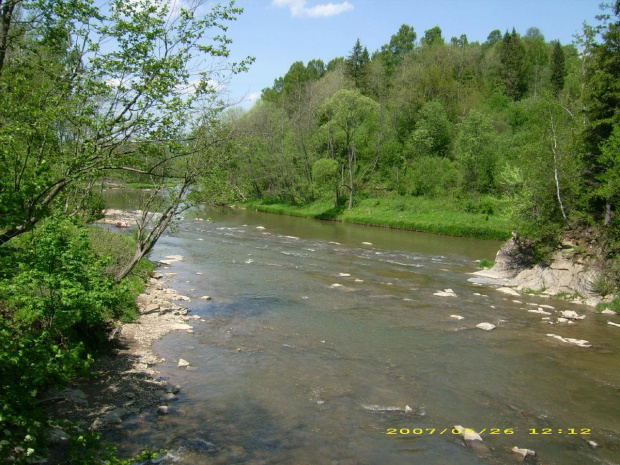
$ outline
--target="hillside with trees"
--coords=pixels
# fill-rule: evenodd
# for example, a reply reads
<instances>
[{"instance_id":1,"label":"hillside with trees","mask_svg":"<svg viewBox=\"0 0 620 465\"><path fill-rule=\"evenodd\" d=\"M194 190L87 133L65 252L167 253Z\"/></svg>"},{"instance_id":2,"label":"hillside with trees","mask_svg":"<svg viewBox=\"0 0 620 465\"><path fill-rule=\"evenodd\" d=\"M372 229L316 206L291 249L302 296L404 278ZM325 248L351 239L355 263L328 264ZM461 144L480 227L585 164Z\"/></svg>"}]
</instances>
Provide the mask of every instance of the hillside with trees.
<instances>
[{"instance_id":1,"label":"hillside with trees","mask_svg":"<svg viewBox=\"0 0 620 465\"><path fill-rule=\"evenodd\" d=\"M260 210L460 235L506 239L514 228L533 246L539 259L559 242L562 234L578 231L596 236L600 253L612 262L608 278L617 284L620 270L617 257L620 225L616 212L620 198L619 157L620 80L619 55L620 2L603 9L597 26L586 26L574 45L548 41L537 27L524 32L492 30L484 43L470 42L466 35L445 38L439 25L421 33L405 23L380 49L370 53L359 38L346 57L293 63L287 73L262 92L261 100L246 112L228 113L226 122L235 136L229 145L230 157L225 172L237 200L253 199L251 204Z\"/></svg>"}]
</instances>

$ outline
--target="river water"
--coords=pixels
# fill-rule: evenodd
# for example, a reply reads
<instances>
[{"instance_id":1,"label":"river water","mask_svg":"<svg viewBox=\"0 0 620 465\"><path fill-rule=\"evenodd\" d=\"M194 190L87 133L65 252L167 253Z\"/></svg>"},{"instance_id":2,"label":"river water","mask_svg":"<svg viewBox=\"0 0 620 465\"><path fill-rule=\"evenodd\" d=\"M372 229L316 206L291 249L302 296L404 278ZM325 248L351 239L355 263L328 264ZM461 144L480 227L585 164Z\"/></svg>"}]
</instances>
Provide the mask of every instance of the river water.
<instances>
[{"instance_id":1,"label":"river water","mask_svg":"<svg viewBox=\"0 0 620 465\"><path fill-rule=\"evenodd\" d=\"M501 464L519 462L511 452L513 446L534 450L543 464L615 464L620 460L620 329L607 324L608 320L620 322L618 317L596 314L587 307L536 296L513 297L468 281L476 267L474 260L494 257L501 244L497 242L448 237L279 216L243 210L205 210L180 222L176 231L163 236L152 253L151 260L179 254L185 258L162 271L178 274L167 279L167 283L192 299L186 307L207 321L194 323L194 333L174 332L155 344L155 351L168 361L157 366L163 377L184 387L166 417L150 413L127 424L120 435L125 452L149 446L171 451L165 463L198 464ZM547 311L573 310L588 317L573 324L548 325L530 304L552 305ZM452 429L456 424L482 432L485 447L468 448ZM559 341L548 334L589 340L593 347L586 348ZM492 322L498 328L488 332L474 327L480 322ZM451 288L458 297L435 297L435 291ZM192 363L189 369L176 368L180 357ZM594 450L585 439L597 442L601 446ZM213 297L210 301L199 300L204 294Z\"/></svg>"}]
</instances>

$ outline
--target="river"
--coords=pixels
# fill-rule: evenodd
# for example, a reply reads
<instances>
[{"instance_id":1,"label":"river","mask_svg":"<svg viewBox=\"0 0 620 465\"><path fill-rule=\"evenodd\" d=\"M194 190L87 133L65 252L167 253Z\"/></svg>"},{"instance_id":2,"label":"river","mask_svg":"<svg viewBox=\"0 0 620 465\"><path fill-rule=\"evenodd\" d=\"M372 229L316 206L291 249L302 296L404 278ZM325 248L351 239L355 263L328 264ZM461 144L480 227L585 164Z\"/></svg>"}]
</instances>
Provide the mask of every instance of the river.
<instances>
[{"instance_id":1,"label":"river","mask_svg":"<svg viewBox=\"0 0 620 465\"><path fill-rule=\"evenodd\" d=\"M501 243L310 220L241 210L202 210L180 222L176 230L163 236L149 257L155 261L174 254L185 258L161 271L175 274L166 283L193 299L185 306L207 321L194 323L194 333L174 332L156 343L153 349L167 361L157 366L163 377L183 387L168 416L158 416L153 412L127 422L115 436L127 453L149 445L171 451L164 463L195 464L501 464L518 462L512 446L535 450L541 464L616 464L620 455L620 329L606 323L619 317L596 314L588 307L535 296L509 296L488 285L477 285L468 281L476 267L475 259L493 259ZM588 317L573 324L548 325L541 314L531 313L540 304L553 306L552 319L558 310L573 310ZM457 424L482 433L485 447L469 448L452 430ZM588 340L593 347L580 347L555 339L547 334ZM492 332L475 328L481 321L498 325ZM433 294L450 287L457 297L441 297ZM191 362L190 369L176 368L179 357ZM594 450L585 440L593 440L601 446Z\"/></svg>"}]
</instances>

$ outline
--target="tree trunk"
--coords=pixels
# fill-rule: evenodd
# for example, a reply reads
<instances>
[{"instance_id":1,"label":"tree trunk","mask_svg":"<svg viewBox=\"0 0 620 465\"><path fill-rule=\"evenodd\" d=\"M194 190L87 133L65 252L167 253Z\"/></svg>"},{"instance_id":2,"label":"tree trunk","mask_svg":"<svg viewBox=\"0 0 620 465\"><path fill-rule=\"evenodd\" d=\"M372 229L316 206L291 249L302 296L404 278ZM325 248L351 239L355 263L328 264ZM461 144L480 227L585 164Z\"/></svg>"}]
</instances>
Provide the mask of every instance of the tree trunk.
<instances>
[{"instance_id":1,"label":"tree trunk","mask_svg":"<svg viewBox=\"0 0 620 465\"><path fill-rule=\"evenodd\" d=\"M556 186L556 192L562 215L564 219L568 224L568 220L561 194L559 174L558 161L558 157L557 153L558 147L555 124L553 116L550 111L550 121L553 137L553 141L552 150L554 158L554 175Z\"/></svg>"},{"instance_id":2,"label":"tree trunk","mask_svg":"<svg viewBox=\"0 0 620 465\"><path fill-rule=\"evenodd\" d=\"M612 214L612 200L610 195L606 199L606 210L604 226L608 226L611 224Z\"/></svg>"},{"instance_id":3,"label":"tree trunk","mask_svg":"<svg viewBox=\"0 0 620 465\"><path fill-rule=\"evenodd\" d=\"M348 208L350 211L353 207L354 189L353 165L353 151L350 147L348 157L349 161L348 165L349 175L349 201Z\"/></svg>"}]
</instances>

